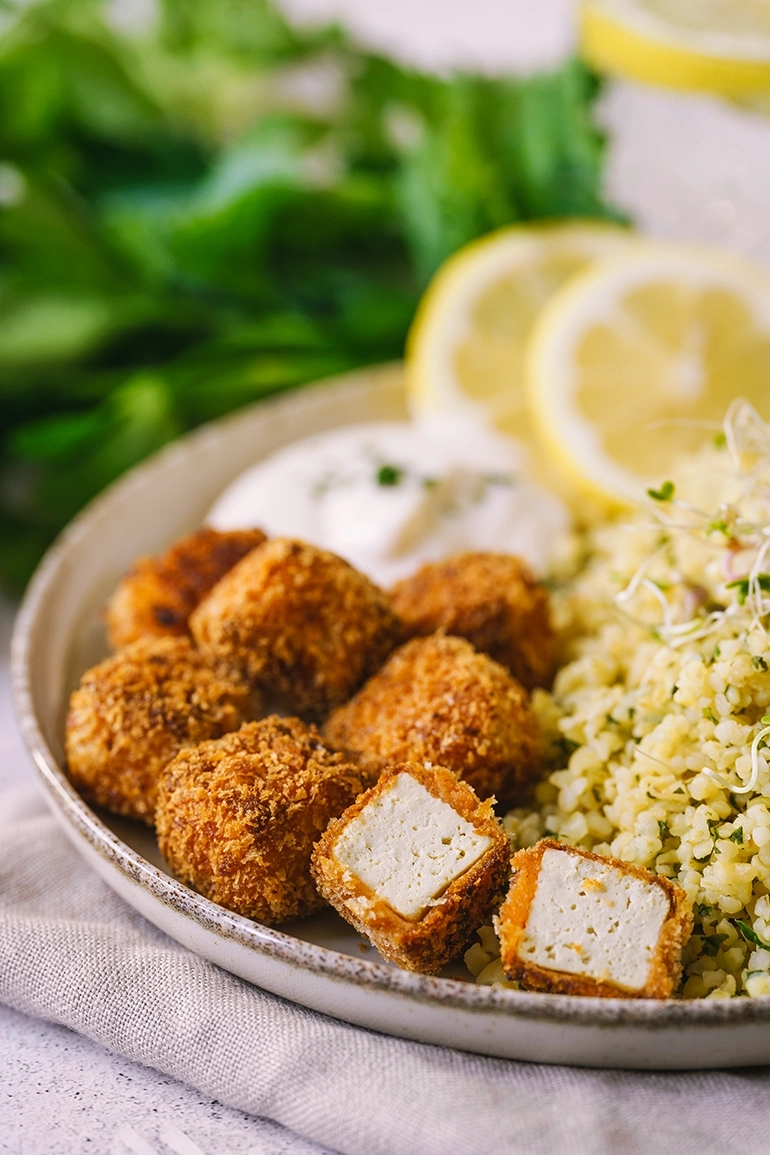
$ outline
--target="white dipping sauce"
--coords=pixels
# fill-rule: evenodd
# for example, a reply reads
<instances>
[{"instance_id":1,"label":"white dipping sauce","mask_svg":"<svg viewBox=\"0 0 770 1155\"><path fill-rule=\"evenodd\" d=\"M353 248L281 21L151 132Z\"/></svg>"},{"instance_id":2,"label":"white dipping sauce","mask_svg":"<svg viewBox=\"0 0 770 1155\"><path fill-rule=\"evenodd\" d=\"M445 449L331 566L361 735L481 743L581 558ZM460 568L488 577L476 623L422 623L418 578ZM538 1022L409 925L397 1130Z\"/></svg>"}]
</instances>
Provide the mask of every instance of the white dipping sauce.
<instances>
[{"instance_id":1,"label":"white dipping sauce","mask_svg":"<svg viewBox=\"0 0 770 1155\"><path fill-rule=\"evenodd\" d=\"M571 524L563 502L527 477L526 450L511 439L468 421L433 419L416 422L382 422L345 426L294 442L244 472L220 495L206 518L207 523L220 530L259 527L270 536L294 537L331 550L385 586L413 573L420 565L465 550L489 550L520 555L540 574L546 572L555 544Z\"/></svg>"}]
</instances>

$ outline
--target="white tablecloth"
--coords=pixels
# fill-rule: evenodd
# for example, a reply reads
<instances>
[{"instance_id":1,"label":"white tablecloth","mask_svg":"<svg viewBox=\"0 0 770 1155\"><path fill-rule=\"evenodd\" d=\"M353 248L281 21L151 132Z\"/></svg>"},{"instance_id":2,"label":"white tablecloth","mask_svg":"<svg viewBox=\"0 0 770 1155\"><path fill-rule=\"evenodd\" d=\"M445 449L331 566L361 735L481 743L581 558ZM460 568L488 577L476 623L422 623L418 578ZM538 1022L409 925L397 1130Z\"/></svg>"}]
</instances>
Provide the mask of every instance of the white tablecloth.
<instances>
[{"instance_id":1,"label":"white tablecloth","mask_svg":"<svg viewBox=\"0 0 770 1155\"><path fill-rule=\"evenodd\" d=\"M220 1103L216 1098L110 1051L64 1027L0 1006L0 1151L18 1155L72 1155L87 1151L108 1155L230 1155L316 1155L326 1149L298 1133ZM607 192L650 234L721 244L760 258L770 269L770 217L765 208L770 179L770 121L711 99L664 93L634 85L616 84L605 95L602 115L612 135ZM756 1071L691 1075L630 1075L560 1070L494 1063L488 1068L503 1115L512 1122L498 1149L522 1155L557 1152L580 1155L688 1154L761 1155L769 1151L770 1075ZM287 7L300 14L342 15L368 44L381 45L416 64L444 68L460 63L497 70L554 62L571 44L569 0L380 0L285 0ZM31 769L11 718L6 657L12 610L5 605L0 613L0 817L33 818L39 807ZM445 1155L478 1155L475 1145L443 1135ZM421 1155L420 1146L406 1142L400 1130L397 1146L381 1149ZM317 1112L302 1125L292 1116L298 1131L319 1136ZM463 1072L479 1071L478 1060L451 1059ZM350 1103L351 1119L367 1105ZM403 1096L411 1091L405 1070Z\"/></svg>"}]
</instances>

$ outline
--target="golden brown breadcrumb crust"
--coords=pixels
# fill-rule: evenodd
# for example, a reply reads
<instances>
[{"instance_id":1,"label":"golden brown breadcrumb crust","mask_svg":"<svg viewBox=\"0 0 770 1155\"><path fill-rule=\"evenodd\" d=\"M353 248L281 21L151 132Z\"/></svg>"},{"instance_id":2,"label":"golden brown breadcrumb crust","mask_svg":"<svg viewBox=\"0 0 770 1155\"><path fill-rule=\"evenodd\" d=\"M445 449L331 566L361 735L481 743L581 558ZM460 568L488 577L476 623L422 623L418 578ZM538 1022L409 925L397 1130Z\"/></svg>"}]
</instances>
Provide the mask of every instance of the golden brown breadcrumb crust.
<instances>
[{"instance_id":1,"label":"golden brown breadcrumb crust","mask_svg":"<svg viewBox=\"0 0 770 1155\"><path fill-rule=\"evenodd\" d=\"M473 790L450 771L436 766L431 768L408 762L387 768L375 786L359 797L341 817L331 823L313 850L311 869L319 890L341 915L372 942L383 956L412 971L434 974L464 949L494 902L498 901L508 875L510 855L508 839L492 811L491 803L480 803ZM335 843L347 825L401 773L406 773L422 784L432 795L447 803L482 835L490 837L494 841L489 850L462 875L450 884L438 901L417 920L404 918L335 858Z\"/></svg>"},{"instance_id":2,"label":"golden brown breadcrumb crust","mask_svg":"<svg viewBox=\"0 0 770 1155\"><path fill-rule=\"evenodd\" d=\"M277 705L312 720L320 719L351 695L366 676L380 666L399 638L400 626L383 591L345 561L330 552L290 539L273 539L248 555L219 582L190 618L191 631L202 650L255 683Z\"/></svg>"},{"instance_id":3,"label":"golden brown breadcrumb crust","mask_svg":"<svg viewBox=\"0 0 770 1155\"><path fill-rule=\"evenodd\" d=\"M351 701L332 713L323 731L330 744L355 759L370 778L390 763L407 761L430 762L447 767L468 782L482 799L494 795L505 803L537 775L540 766L538 725L524 689L501 666L486 655L477 653L468 641L440 634L411 640L397 650L380 671L371 678Z\"/></svg>"},{"instance_id":4,"label":"golden brown breadcrumb crust","mask_svg":"<svg viewBox=\"0 0 770 1155\"><path fill-rule=\"evenodd\" d=\"M535 846L518 851L513 857L511 887L495 921L501 948L501 963L507 975L520 983L526 989L576 995L606 997L669 998L677 988L682 970L682 953L692 931L693 915L684 890L671 880L640 867L609 856L601 856L543 838ZM635 991L589 977L550 970L519 959L517 949L525 928L537 887L539 870L546 850L554 849L614 867L665 893L669 906L669 912L663 924L645 985L641 990Z\"/></svg>"},{"instance_id":5,"label":"golden brown breadcrumb crust","mask_svg":"<svg viewBox=\"0 0 770 1155\"><path fill-rule=\"evenodd\" d=\"M244 725L239 731L181 752L166 768L159 793L156 819L159 848L178 878L218 904L269 925L309 914L325 905L313 883L308 865L313 844L331 820L343 811L362 790L358 770L324 746L317 730L295 718L270 717Z\"/></svg>"},{"instance_id":6,"label":"golden brown breadcrumb crust","mask_svg":"<svg viewBox=\"0 0 770 1155\"><path fill-rule=\"evenodd\" d=\"M487 654L504 666L528 689L551 686L556 658L556 637L551 624L548 595L523 561L515 556L488 552L465 552L442 561L424 565L412 576L397 583L390 592L393 608L412 635L428 635L440 629L469 640L477 650Z\"/></svg>"},{"instance_id":7,"label":"golden brown breadcrumb crust","mask_svg":"<svg viewBox=\"0 0 770 1155\"><path fill-rule=\"evenodd\" d=\"M106 605L105 613L109 643L115 650L143 636L182 636L187 634L189 615L220 578L248 553L267 539L260 529L220 531L205 526L182 538L159 557L140 557L121 581Z\"/></svg>"},{"instance_id":8,"label":"golden brown breadcrumb crust","mask_svg":"<svg viewBox=\"0 0 770 1155\"><path fill-rule=\"evenodd\" d=\"M249 688L220 676L186 638L148 638L140 639L86 672L71 697L66 722L66 754L70 778L85 797L110 811L152 823L156 801L158 776L165 765L185 745L216 737L239 727L255 706Z\"/></svg>"}]
</instances>

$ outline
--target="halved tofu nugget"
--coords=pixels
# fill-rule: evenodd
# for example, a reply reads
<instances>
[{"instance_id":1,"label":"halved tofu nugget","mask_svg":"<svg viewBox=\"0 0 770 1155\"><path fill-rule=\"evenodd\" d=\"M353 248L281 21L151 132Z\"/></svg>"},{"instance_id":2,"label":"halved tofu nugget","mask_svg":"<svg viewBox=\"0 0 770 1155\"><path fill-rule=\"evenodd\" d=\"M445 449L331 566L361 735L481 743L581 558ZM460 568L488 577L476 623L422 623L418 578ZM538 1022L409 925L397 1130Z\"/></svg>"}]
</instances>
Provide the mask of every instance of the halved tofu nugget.
<instances>
[{"instance_id":1,"label":"halved tofu nugget","mask_svg":"<svg viewBox=\"0 0 770 1155\"><path fill-rule=\"evenodd\" d=\"M488 802L481 803L472 789L448 770L428 764L403 763L387 769L374 787L364 793L336 820L332 822L314 849L310 867L320 893L361 933L370 939L382 955L408 970L435 974L464 948L506 883L510 859L509 843Z\"/></svg>"},{"instance_id":2,"label":"halved tofu nugget","mask_svg":"<svg viewBox=\"0 0 770 1155\"><path fill-rule=\"evenodd\" d=\"M501 963L507 975L528 989L579 995L611 997L668 998L676 988L681 974L682 952L692 930L692 913L683 890L666 878L611 857L603 857L545 839L513 856L511 888L494 923L501 943Z\"/></svg>"}]
</instances>

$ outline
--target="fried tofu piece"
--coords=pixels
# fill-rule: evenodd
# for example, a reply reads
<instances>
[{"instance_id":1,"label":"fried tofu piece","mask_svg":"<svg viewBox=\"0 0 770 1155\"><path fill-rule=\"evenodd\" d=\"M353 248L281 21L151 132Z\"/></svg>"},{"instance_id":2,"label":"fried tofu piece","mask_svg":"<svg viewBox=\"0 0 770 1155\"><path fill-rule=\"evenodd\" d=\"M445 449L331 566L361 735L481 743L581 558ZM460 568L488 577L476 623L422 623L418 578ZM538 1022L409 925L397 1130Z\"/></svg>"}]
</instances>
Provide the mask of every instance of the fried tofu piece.
<instances>
[{"instance_id":1,"label":"fried tofu piece","mask_svg":"<svg viewBox=\"0 0 770 1155\"><path fill-rule=\"evenodd\" d=\"M546 839L514 855L511 887L494 923L501 943L501 963L506 974L527 989L588 996L650 998L669 998L678 986L682 965L682 952L693 928L692 912L681 887L662 876L614 858L603 857Z\"/></svg>"},{"instance_id":2,"label":"fried tofu piece","mask_svg":"<svg viewBox=\"0 0 770 1155\"><path fill-rule=\"evenodd\" d=\"M278 707L316 721L350 697L367 675L379 667L398 640L402 629L384 593L374 583L334 553L291 539L273 539L250 553L219 582L190 618L191 632L202 651L260 688Z\"/></svg>"},{"instance_id":3,"label":"fried tofu piece","mask_svg":"<svg viewBox=\"0 0 770 1155\"><path fill-rule=\"evenodd\" d=\"M258 706L249 687L221 676L186 638L148 638L140 639L86 672L71 697L67 716L65 743L69 778L86 798L107 810L152 824L161 770L184 746L219 736L240 726Z\"/></svg>"},{"instance_id":4,"label":"fried tofu piece","mask_svg":"<svg viewBox=\"0 0 770 1155\"><path fill-rule=\"evenodd\" d=\"M502 802L514 800L521 787L535 778L540 768L539 729L526 692L498 663L475 650L465 639L440 635L413 639L394 652L383 668L364 685L355 697L332 714L323 730L332 747L345 751L373 778L388 764L405 761L428 762L447 767L470 784L482 799L494 795Z\"/></svg>"},{"instance_id":5,"label":"fried tofu piece","mask_svg":"<svg viewBox=\"0 0 770 1155\"><path fill-rule=\"evenodd\" d=\"M235 563L267 539L260 529L221 532L209 527L203 527L182 538L159 557L140 557L121 581L106 605L105 615L109 644L116 650L146 635L167 636L183 636L188 634L188 617L202 599Z\"/></svg>"},{"instance_id":6,"label":"fried tofu piece","mask_svg":"<svg viewBox=\"0 0 770 1155\"><path fill-rule=\"evenodd\" d=\"M341 814L362 790L358 770L325 747L316 728L293 718L270 716L223 737L182 752L166 766L159 792L156 820L159 848L177 877L216 903L268 926L310 914L326 905L314 886L309 867L312 847L331 819Z\"/></svg>"},{"instance_id":7,"label":"fried tofu piece","mask_svg":"<svg viewBox=\"0 0 770 1155\"><path fill-rule=\"evenodd\" d=\"M550 686L555 669L557 641L551 622L548 593L521 559L515 556L488 552L465 552L444 560L424 565L412 576L397 583L390 591L393 608L411 634L424 636L439 630L466 638L479 651L487 654L502 665L528 689Z\"/></svg>"},{"instance_id":8,"label":"fried tofu piece","mask_svg":"<svg viewBox=\"0 0 770 1155\"><path fill-rule=\"evenodd\" d=\"M311 869L320 892L356 930L370 939L384 957L409 970L433 974L463 950L506 883L510 856L508 839L487 803L480 803L473 790L446 768L406 763L387 768L376 785L365 793L328 828L313 851Z\"/></svg>"}]
</instances>

